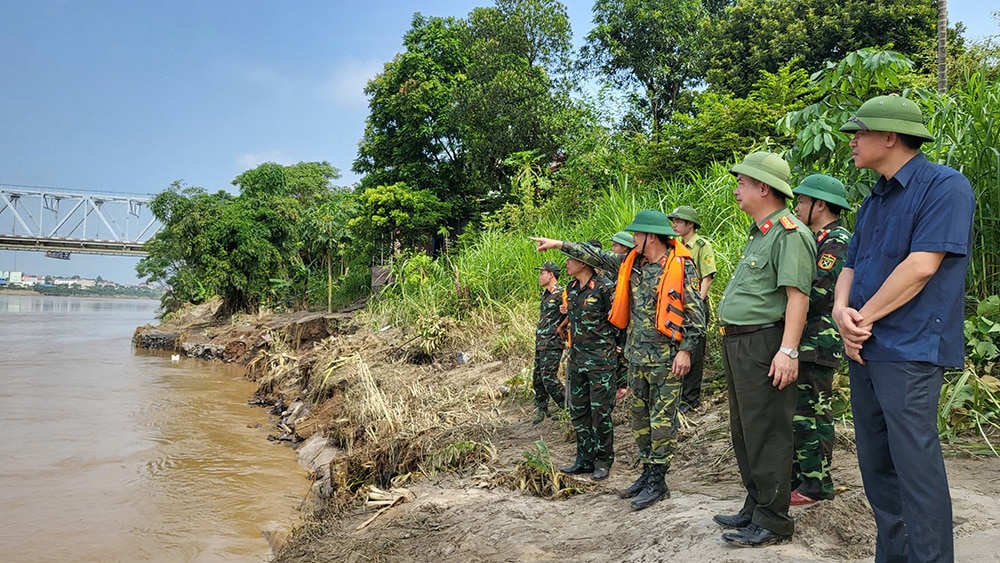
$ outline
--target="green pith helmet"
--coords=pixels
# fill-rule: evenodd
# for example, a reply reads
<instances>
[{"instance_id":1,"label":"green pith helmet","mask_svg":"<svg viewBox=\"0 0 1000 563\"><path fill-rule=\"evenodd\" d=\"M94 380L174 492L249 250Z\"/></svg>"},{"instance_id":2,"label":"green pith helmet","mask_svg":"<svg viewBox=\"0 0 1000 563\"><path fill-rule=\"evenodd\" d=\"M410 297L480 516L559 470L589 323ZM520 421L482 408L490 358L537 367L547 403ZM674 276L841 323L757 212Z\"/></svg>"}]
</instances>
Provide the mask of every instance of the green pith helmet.
<instances>
[{"instance_id":1,"label":"green pith helmet","mask_svg":"<svg viewBox=\"0 0 1000 563\"><path fill-rule=\"evenodd\" d=\"M788 183L790 176L790 168L787 162L779 155L774 153L761 151L752 153L746 156L741 164L732 167L730 171L733 175L742 174L764 183L775 189L787 198L792 198L793 194Z\"/></svg>"},{"instance_id":2,"label":"green pith helmet","mask_svg":"<svg viewBox=\"0 0 1000 563\"><path fill-rule=\"evenodd\" d=\"M671 219L679 219L693 223L696 228L701 228L698 215L695 209L690 206L683 205L675 208L667 217Z\"/></svg>"},{"instance_id":3,"label":"green pith helmet","mask_svg":"<svg viewBox=\"0 0 1000 563\"><path fill-rule=\"evenodd\" d=\"M634 241L631 235L624 231L620 231L611 237L612 242L620 244L631 249L635 247Z\"/></svg>"},{"instance_id":4,"label":"green pith helmet","mask_svg":"<svg viewBox=\"0 0 1000 563\"><path fill-rule=\"evenodd\" d=\"M535 269L542 271L549 271L557 277L560 275L561 269L555 262L550 260L544 262L543 265Z\"/></svg>"},{"instance_id":5,"label":"green pith helmet","mask_svg":"<svg viewBox=\"0 0 1000 563\"><path fill-rule=\"evenodd\" d=\"M909 99L894 95L875 97L863 103L854 115L839 130L843 132L853 132L861 130L866 130L901 133L929 141L935 140L923 123L923 116L918 106Z\"/></svg>"},{"instance_id":6,"label":"green pith helmet","mask_svg":"<svg viewBox=\"0 0 1000 563\"><path fill-rule=\"evenodd\" d=\"M797 195L804 195L833 204L843 209L851 209L846 199L846 192L843 183L834 177L822 174L813 174L804 179L792 192Z\"/></svg>"},{"instance_id":7,"label":"green pith helmet","mask_svg":"<svg viewBox=\"0 0 1000 563\"><path fill-rule=\"evenodd\" d=\"M659 211L655 210L644 210L637 213L633 221L626 227L626 231L676 236L676 232L672 228L670 220L666 215Z\"/></svg>"}]
</instances>

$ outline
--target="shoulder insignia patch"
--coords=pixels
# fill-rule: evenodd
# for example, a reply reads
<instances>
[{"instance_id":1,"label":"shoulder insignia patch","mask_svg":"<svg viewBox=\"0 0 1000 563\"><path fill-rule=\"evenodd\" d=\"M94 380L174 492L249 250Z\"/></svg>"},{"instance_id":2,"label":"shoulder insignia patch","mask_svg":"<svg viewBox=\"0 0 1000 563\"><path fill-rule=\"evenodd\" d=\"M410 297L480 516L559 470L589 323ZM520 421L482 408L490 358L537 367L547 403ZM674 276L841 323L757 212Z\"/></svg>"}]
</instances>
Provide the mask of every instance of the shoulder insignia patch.
<instances>
[{"instance_id":1,"label":"shoulder insignia patch","mask_svg":"<svg viewBox=\"0 0 1000 563\"><path fill-rule=\"evenodd\" d=\"M696 240L696 244L701 247L705 246L706 242L702 239L700 238Z\"/></svg>"},{"instance_id":2,"label":"shoulder insignia patch","mask_svg":"<svg viewBox=\"0 0 1000 563\"><path fill-rule=\"evenodd\" d=\"M824 270L831 270L836 263L837 259L835 255L827 253L823 253L819 258L817 262L817 268Z\"/></svg>"},{"instance_id":3,"label":"shoulder insignia patch","mask_svg":"<svg viewBox=\"0 0 1000 563\"><path fill-rule=\"evenodd\" d=\"M780 221L783 227L787 230L794 230L798 228L796 224L791 218L791 217L786 215L781 217Z\"/></svg>"},{"instance_id":4,"label":"shoulder insignia patch","mask_svg":"<svg viewBox=\"0 0 1000 563\"><path fill-rule=\"evenodd\" d=\"M769 218L766 222L759 226L759 230L760 230L762 234L766 234L771 228L773 225L772 221Z\"/></svg>"},{"instance_id":5,"label":"shoulder insignia patch","mask_svg":"<svg viewBox=\"0 0 1000 563\"><path fill-rule=\"evenodd\" d=\"M588 287L591 290L593 290L595 286L595 283L593 279L592 278L589 282Z\"/></svg>"},{"instance_id":6,"label":"shoulder insignia patch","mask_svg":"<svg viewBox=\"0 0 1000 563\"><path fill-rule=\"evenodd\" d=\"M821 231L817 237L816 242L818 244L825 240L830 233L830 230L826 229L825 229Z\"/></svg>"}]
</instances>

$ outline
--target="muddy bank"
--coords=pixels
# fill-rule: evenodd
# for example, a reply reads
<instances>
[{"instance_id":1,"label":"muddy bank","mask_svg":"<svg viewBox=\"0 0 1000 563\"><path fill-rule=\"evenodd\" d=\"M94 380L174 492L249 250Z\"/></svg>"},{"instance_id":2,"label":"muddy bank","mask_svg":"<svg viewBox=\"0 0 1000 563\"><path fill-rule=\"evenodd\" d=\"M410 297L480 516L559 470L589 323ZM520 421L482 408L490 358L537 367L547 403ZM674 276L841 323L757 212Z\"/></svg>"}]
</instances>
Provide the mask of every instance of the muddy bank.
<instances>
[{"instance_id":1,"label":"muddy bank","mask_svg":"<svg viewBox=\"0 0 1000 563\"><path fill-rule=\"evenodd\" d=\"M758 550L734 548L724 543L711 515L738 509L744 497L730 445L725 397L708 397L702 410L683 419L679 448L667 480L672 497L638 513L616 495L635 478L637 457L624 403L616 409L616 461L609 480L602 483L566 477L559 484L525 468L529 457L551 469L572 461L574 448L568 419L532 424L528 358L495 357L465 340L459 349L444 340L432 348L414 331L388 325L376 331L352 323L348 316L307 314L258 318L218 324L201 312L172 325L137 330L137 344L155 342L184 354L244 364L258 386L257 401L271 408L277 424L273 436L298 445L301 460L312 468L313 492L304 508L312 518L289 538L273 538L277 562L332 561L757 561L866 561L874 555L874 522L862 488L850 428L839 423L833 475L839 492L834 500L791 510L797 527L792 543ZM951 457L947 461L954 506L957 561L995 560L1000 547L1000 459Z\"/></svg>"}]
</instances>

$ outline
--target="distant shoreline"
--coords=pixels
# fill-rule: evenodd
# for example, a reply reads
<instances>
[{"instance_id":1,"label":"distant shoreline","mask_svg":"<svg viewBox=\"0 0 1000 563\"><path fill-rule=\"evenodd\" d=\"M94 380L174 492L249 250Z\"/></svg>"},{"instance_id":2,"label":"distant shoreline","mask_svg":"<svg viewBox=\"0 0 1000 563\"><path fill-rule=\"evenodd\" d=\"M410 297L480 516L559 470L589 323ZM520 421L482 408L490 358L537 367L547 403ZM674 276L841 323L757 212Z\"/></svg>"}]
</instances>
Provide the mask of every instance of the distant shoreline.
<instances>
[{"instance_id":1,"label":"distant shoreline","mask_svg":"<svg viewBox=\"0 0 1000 563\"><path fill-rule=\"evenodd\" d=\"M73 294L43 293L38 292L32 289L18 289L0 288L0 295L42 296L51 297L63 297L92 299L96 298L101 299L124 299L147 300L159 301L157 297L126 295L89 295Z\"/></svg>"}]
</instances>

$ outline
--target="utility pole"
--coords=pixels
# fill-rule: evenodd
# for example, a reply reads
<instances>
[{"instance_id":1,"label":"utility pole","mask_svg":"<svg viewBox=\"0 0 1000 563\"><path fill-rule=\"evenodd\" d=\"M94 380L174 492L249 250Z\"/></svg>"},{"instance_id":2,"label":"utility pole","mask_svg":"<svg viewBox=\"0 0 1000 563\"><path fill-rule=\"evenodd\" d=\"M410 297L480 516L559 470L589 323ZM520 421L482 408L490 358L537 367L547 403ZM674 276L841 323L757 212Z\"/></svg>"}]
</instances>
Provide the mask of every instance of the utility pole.
<instances>
[{"instance_id":1,"label":"utility pole","mask_svg":"<svg viewBox=\"0 0 1000 563\"><path fill-rule=\"evenodd\" d=\"M947 0L937 0L938 8L937 30L938 34L937 41L937 88L939 93L946 93L947 85L947 65L946 61L947 57Z\"/></svg>"}]
</instances>

